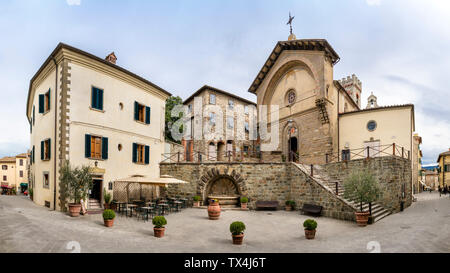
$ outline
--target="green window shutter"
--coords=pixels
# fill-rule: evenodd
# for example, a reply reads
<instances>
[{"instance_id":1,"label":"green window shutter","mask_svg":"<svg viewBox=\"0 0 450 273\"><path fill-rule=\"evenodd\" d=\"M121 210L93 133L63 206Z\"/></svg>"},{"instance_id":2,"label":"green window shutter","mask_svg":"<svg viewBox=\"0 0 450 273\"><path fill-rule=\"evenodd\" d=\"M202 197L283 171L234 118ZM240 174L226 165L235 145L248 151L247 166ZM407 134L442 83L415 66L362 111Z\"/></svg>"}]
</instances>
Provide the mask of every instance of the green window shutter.
<instances>
[{"instance_id":1,"label":"green window shutter","mask_svg":"<svg viewBox=\"0 0 450 273\"><path fill-rule=\"evenodd\" d=\"M32 155L32 163L35 163L35 147L33 144Z\"/></svg>"},{"instance_id":2,"label":"green window shutter","mask_svg":"<svg viewBox=\"0 0 450 273\"><path fill-rule=\"evenodd\" d=\"M51 108L51 89L49 89L48 92L48 98L49 96L48 105L48 110L52 109Z\"/></svg>"},{"instance_id":3,"label":"green window shutter","mask_svg":"<svg viewBox=\"0 0 450 273\"><path fill-rule=\"evenodd\" d=\"M146 112L146 124L150 124L150 122L151 108L149 107L147 107L145 108Z\"/></svg>"},{"instance_id":4,"label":"green window shutter","mask_svg":"<svg viewBox=\"0 0 450 273\"><path fill-rule=\"evenodd\" d=\"M46 140L48 141L48 158L46 159L51 159L51 139Z\"/></svg>"},{"instance_id":5,"label":"green window shutter","mask_svg":"<svg viewBox=\"0 0 450 273\"><path fill-rule=\"evenodd\" d=\"M134 106L134 118L135 120L139 120L139 114L138 110L139 106L138 102L135 101Z\"/></svg>"},{"instance_id":6,"label":"green window shutter","mask_svg":"<svg viewBox=\"0 0 450 273\"><path fill-rule=\"evenodd\" d=\"M32 116L33 122L32 120L34 126L35 124L35 107L33 104L33 111L32 115L34 116Z\"/></svg>"},{"instance_id":7,"label":"green window shutter","mask_svg":"<svg viewBox=\"0 0 450 273\"><path fill-rule=\"evenodd\" d=\"M91 107L97 109L97 97L98 99L97 93L97 89L94 87L92 87L91 98Z\"/></svg>"},{"instance_id":8,"label":"green window shutter","mask_svg":"<svg viewBox=\"0 0 450 273\"><path fill-rule=\"evenodd\" d=\"M148 166L149 162L149 146L145 146L145 164L147 164Z\"/></svg>"},{"instance_id":9,"label":"green window shutter","mask_svg":"<svg viewBox=\"0 0 450 273\"><path fill-rule=\"evenodd\" d=\"M103 137L102 140L102 159L106 160L107 158L108 160L108 139L107 137Z\"/></svg>"},{"instance_id":10,"label":"green window shutter","mask_svg":"<svg viewBox=\"0 0 450 273\"><path fill-rule=\"evenodd\" d=\"M41 160L44 160L44 141L41 141Z\"/></svg>"},{"instance_id":11,"label":"green window shutter","mask_svg":"<svg viewBox=\"0 0 450 273\"><path fill-rule=\"evenodd\" d=\"M42 94L40 94L39 97L39 113L44 113L44 102L45 96Z\"/></svg>"},{"instance_id":12,"label":"green window shutter","mask_svg":"<svg viewBox=\"0 0 450 273\"><path fill-rule=\"evenodd\" d=\"M137 144L135 143L133 143L132 148L132 162L135 163L137 162Z\"/></svg>"},{"instance_id":13,"label":"green window shutter","mask_svg":"<svg viewBox=\"0 0 450 273\"><path fill-rule=\"evenodd\" d=\"M97 94L98 92L97 96L98 94L98 108L99 110L103 110L103 91L102 89L98 89Z\"/></svg>"},{"instance_id":14,"label":"green window shutter","mask_svg":"<svg viewBox=\"0 0 450 273\"><path fill-rule=\"evenodd\" d=\"M87 134L85 136L85 156L86 158L90 158L91 156L91 136Z\"/></svg>"}]
</instances>

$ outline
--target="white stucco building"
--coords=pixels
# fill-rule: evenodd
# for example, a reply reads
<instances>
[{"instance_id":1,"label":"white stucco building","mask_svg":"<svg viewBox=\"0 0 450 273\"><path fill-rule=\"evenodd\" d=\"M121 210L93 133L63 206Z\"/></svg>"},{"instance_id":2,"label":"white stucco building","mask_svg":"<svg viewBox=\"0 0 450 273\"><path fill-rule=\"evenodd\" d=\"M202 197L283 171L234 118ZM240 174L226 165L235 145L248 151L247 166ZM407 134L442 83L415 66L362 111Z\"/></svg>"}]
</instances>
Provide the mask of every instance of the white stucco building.
<instances>
[{"instance_id":1,"label":"white stucco building","mask_svg":"<svg viewBox=\"0 0 450 273\"><path fill-rule=\"evenodd\" d=\"M65 200L60 198L59 171L65 159L75 166L88 165L94 168L94 186L90 197L102 201L104 189L111 191L114 180L136 174L159 178L159 164L164 148L164 123L165 101L171 94L147 80L116 65L116 56L112 53L103 59L65 44L60 43L47 59L31 80L29 89L26 113L31 129L31 154L30 171L35 203L45 205L53 209L62 210L65 206Z\"/></svg>"}]
</instances>

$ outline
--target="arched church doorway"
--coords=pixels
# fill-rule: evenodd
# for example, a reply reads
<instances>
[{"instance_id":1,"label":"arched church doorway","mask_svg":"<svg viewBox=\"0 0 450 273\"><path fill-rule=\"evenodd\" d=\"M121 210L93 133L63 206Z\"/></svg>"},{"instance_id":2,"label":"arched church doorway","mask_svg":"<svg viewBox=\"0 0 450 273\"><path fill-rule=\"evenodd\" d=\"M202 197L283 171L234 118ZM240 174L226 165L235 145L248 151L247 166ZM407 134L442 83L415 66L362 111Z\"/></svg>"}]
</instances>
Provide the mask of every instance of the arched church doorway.
<instances>
[{"instance_id":1,"label":"arched church doorway","mask_svg":"<svg viewBox=\"0 0 450 273\"><path fill-rule=\"evenodd\" d=\"M297 137L291 137L288 141L288 151L290 152L289 157L289 161L295 161L297 160L298 146L298 142Z\"/></svg>"}]
</instances>

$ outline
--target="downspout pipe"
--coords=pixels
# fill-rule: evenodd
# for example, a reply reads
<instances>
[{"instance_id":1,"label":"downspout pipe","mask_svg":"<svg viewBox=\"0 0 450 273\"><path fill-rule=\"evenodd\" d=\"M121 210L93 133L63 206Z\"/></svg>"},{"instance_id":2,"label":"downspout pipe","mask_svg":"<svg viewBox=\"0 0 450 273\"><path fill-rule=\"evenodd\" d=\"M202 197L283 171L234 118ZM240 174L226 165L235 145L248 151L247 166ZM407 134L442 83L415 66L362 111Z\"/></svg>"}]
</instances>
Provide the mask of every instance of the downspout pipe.
<instances>
[{"instance_id":1,"label":"downspout pipe","mask_svg":"<svg viewBox=\"0 0 450 273\"><path fill-rule=\"evenodd\" d=\"M54 129L55 127L54 136L54 142L53 140L54 146L54 177L53 202L53 207L55 211L56 209L56 193L57 173L57 156L56 158L57 150L57 122L58 96L58 65L54 56L52 59L55 65L55 90L54 94L55 98L55 112Z\"/></svg>"}]
</instances>

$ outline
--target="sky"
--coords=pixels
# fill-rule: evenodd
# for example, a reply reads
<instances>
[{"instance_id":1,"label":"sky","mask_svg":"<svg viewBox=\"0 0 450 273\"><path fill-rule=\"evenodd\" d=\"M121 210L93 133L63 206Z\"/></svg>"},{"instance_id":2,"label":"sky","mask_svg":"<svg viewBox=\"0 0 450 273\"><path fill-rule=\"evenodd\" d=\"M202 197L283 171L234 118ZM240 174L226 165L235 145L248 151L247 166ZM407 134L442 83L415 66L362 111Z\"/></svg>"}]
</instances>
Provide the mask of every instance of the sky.
<instances>
[{"instance_id":1,"label":"sky","mask_svg":"<svg viewBox=\"0 0 450 273\"><path fill-rule=\"evenodd\" d=\"M290 11L294 17L293 30L298 38L326 38L342 59L334 68L334 76L336 80L355 73L363 85L362 100L364 105L371 91L377 96L379 105L415 103L416 131L422 137L423 165L436 162L438 154L450 149L450 94L448 87L450 56L447 51L450 47L450 0L299 0L295 1L233 0L222 1L212 0L198 1L50 0L21 1L1 0L0 5L0 91L0 157L22 153L29 148L29 127L25 112L29 81L60 41L103 58L113 50L118 58L117 64L145 78L184 99L205 84L219 88L254 101L256 96L246 91L278 41L287 40L290 28L286 24Z\"/></svg>"}]
</instances>

